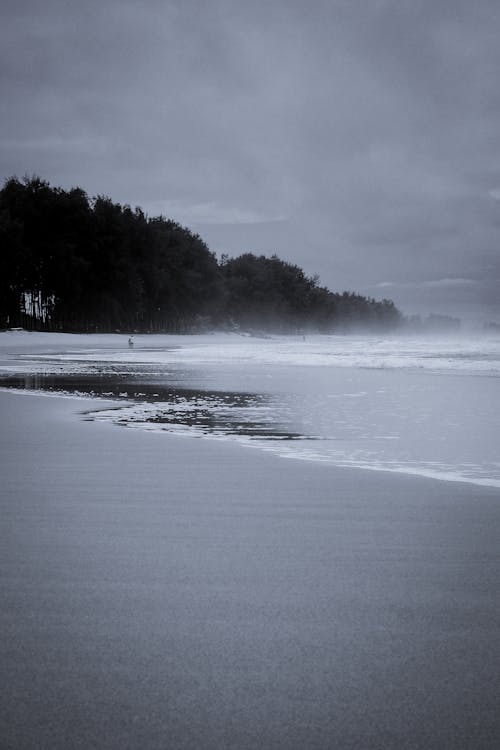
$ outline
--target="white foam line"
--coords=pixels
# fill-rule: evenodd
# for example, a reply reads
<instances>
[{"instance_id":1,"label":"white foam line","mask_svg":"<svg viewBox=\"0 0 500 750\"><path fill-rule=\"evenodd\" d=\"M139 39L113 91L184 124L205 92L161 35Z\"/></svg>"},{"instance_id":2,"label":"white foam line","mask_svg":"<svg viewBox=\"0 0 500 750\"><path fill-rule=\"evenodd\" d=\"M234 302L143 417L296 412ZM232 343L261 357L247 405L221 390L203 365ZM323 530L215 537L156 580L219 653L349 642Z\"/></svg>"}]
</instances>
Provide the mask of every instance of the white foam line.
<instances>
[{"instance_id":1,"label":"white foam line","mask_svg":"<svg viewBox=\"0 0 500 750\"><path fill-rule=\"evenodd\" d=\"M91 394L80 392L54 391L50 391L0 386L0 392L17 395L28 396L34 396L46 398L58 398L65 399L82 400L87 402L92 401L105 404L109 404L111 399L97 396ZM124 403L124 401L112 398L114 403Z\"/></svg>"},{"instance_id":2,"label":"white foam line","mask_svg":"<svg viewBox=\"0 0 500 750\"><path fill-rule=\"evenodd\" d=\"M304 453L284 447L282 441L277 440L272 444L257 437L205 431L195 426L190 427L180 424L171 423L153 424L141 421L125 422L118 419L118 413L108 412L96 412L97 421L113 421L121 426L137 429L143 429L151 432L168 433L188 437L200 437L217 440L234 441L245 447L251 447L276 454L283 458L325 463L342 468L385 472L402 474L450 482L458 482L489 487L500 488L500 479L466 476L457 471L450 471L405 465L391 466L381 463L377 464L360 461L338 458L310 452Z\"/></svg>"},{"instance_id":3,"label":"white foam line","mask_svg":"<svg viewBox=\"0 0 500 750\"><path fill-rule=\"evenodd\" d=\"M281 457L291 459L327 463L343 468L349 468L362 470L384 472L402 474L450 482L458 482L480 486L500 488L500 479L466 476L458 472L443 471L428 469L424 467L420 468L409 466L401 465L396 468L382 464L370 464L363 462L350 461L345 459L341 460L318 454L313 455L309 454L301 454L297 452L280 450L278 447L270 446L265 446L265 450L277 452Z\"/></svg>"}]
</instances>

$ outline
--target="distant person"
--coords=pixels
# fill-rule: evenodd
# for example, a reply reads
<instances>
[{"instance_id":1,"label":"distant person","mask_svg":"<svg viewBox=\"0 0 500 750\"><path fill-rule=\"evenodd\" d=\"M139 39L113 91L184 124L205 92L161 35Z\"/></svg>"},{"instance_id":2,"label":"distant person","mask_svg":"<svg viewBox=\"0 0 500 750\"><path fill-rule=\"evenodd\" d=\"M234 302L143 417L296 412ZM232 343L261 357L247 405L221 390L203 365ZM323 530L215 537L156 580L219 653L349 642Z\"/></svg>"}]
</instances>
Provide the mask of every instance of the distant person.
<instances>
[{"instance_id":1,"label":"distant person","mask_svg":"<svg viewBox=\"0 0 500 750\"><path fill-rule=\"evenodd\" d=\"M128 344L129 348L133 348L134 346L134 337L132 336L130 336L128 340Z\"/></svg>"}]
</instances>

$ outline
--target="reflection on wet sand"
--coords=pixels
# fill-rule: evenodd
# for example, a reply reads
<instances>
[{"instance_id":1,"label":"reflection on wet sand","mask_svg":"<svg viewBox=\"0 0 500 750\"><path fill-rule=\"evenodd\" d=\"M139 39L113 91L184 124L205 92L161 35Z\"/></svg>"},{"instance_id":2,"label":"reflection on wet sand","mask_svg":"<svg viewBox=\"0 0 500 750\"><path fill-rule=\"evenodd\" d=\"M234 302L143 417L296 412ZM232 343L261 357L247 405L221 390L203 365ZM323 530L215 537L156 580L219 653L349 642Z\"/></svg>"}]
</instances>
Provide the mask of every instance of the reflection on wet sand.
<instances>
[{"instance_id":1,"label":"reflection on wet sand","mask_svg":"<svg viewBox=\"0 0 500 750\"><path fill-rule=\"evenodd\" d=\"M21 377L10 377L0 381L3 387L90 396L132 402L110 409L85 411L85 418L92 420L111 415L114 422L128 426L142 424L154 424L163 429L177 432L182 427L206 435L226 435L273 440L296 440L307 439L306 435L292 429L279 413L279 407L275 399L268 394L227 391L213 391L194 388L187 388L161 382L147 382L131 377L114 375L68 376L31 374Z\"/></svg>"}]
</instances>

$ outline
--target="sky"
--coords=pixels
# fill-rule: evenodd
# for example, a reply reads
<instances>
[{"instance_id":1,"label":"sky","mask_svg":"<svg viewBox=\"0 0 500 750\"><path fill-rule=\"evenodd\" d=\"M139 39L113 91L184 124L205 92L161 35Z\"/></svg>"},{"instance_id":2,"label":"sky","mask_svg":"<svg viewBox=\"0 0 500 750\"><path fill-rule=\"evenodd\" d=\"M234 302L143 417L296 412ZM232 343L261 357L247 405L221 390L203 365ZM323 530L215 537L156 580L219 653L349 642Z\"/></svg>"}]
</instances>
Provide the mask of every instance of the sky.
<instances>
[{"instance_id":1,"label":"sky","mask_svg":"<svg viewBox=\"0 0 500 750\"><path fill-rule=\"evenodd\" d=\"M2 0L0 15L0 178L37 174L55 186L84 188L89 196L106 195L123 204L142 207L150 216L164 215L198 232L217 255L272 254L299 266L334 291L351 290L377 298L392 298L404 313L436 313L500 322L500 7L496 0L153 0Z\"/></svg>"}]
</instances>

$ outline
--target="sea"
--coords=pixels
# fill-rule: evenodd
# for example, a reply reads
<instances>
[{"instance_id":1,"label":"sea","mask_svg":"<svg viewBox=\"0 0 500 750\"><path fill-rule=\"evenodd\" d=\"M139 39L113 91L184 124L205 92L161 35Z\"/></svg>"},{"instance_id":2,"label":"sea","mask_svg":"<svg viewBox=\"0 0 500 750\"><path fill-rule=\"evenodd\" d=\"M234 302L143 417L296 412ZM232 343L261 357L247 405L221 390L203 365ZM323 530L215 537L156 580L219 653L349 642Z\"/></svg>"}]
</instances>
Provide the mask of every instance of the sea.
<instances>
[{"instance_id":1,"label":"sea","mask_svg":"<svg viewBox=\"0 0 500 750\"><path fill-rule=\"evenodd\" d=\"M337 466L424 476L446 481L500 487L500 335L480 335L446 337L347 335L271 336L235 333L186 336L137 335L130 346L125 335L85 337L77 344L78 337L69 337L70 344L45 346L14 354L0 363L0 387L90 397L82 417L89 420L108 421L129 429L150 430L183 436L237 442L254 449L276 453L287 459L328 463Z\"/></svg>"}]
</instances>

